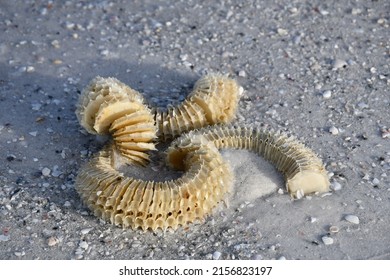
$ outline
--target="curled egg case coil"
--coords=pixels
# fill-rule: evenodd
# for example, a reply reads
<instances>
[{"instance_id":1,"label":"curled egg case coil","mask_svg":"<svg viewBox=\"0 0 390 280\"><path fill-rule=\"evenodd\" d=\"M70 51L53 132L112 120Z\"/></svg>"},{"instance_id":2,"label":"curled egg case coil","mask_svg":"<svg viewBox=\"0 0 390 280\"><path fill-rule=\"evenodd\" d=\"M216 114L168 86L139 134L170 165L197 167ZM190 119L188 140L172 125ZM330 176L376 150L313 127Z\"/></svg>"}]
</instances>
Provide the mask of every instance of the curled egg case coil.
<instances>
[{"instance_id":1,"label":"curled egg case coil","mask_svg":"<svg viewBox=\"0 0 390 280\"><path fill-rule=\"evenodd\" d=\"M147 152L155 149L155 142L157 129L154 123L154 119L150 109L145 104L143 96L115 78L108 78L96 77L84 90L80 97L76 112L79 121L82 127L92 134L111 134L118 149L129 161L142 165L146 165L149 159Z\"/></svg>"},{"instance_id":2,"label":"curled egg case coil","mask_svg":"<svg viewBox=\"0 0 390 280\"><path fill-rule=\"evenodd\" d=\"M95 134L112 134L112 142L90 160L80 171L76 180L76 188L82 198L95 215L120 226L150 230L173 228L204 219L218 203L224 200L232 182L232 172L217 150L223 148L246 149L256 153L272 163L284 174L286 181L286 188L293 197L299 198L306 194L325 192L329 190L329 182L325 168L317 155L294 138L282 133L254 128L226 125L234 118L242 88L233 80L221 75L209 75L197 81L193 90L182 104L163 112L149 109L146 105L141 94L113 78L95 78L81 95L76 113L81 125L89 132ZM174 139L166 152L168 166L184 172L180 178L169 180L144 180L125 175L117 169L124 163L128 164L147 165L149 161L149 151L154 150L156 141L164 141Z\"/></svg>"},{"instance_id":3,"label":"curled egg case coil","mask_svg":"<svg viewBox=\"0 0 390 280\"><path fill-rule=\"evenodd\" d=\"M208 125L219 124L225 124L231 122L235 116L239 99L243 92L243 88L239 86L235 80L223 75L215 74L211 74L203 77L196 82L192 91L182 103L175 107L171 107L164 111L159 110L155 110L155 118L158 129L158 137L164 141L172 139L182 134L191 130L200 128Z\"/></svg>"},{"instance_id":4,"label":"curled egg case coil","mask_svg":"<svg viewBox=\"0 0 390 280\"><path fill-rule=\"evenodd\" d=\"M168 181L147 181L125 176L114 168L115 157L123 157L113 145L108 145L88 162L80 171L76 180L76 188L81 197L95 215L122 227L140 228L144 230L152 230L172 228L203 220L205 216L209 214L216 205L223 200L230 187L232 180L232 174L227 163L223 161L217 149L211 145L202 145L189 151L184 158L183 166L185 171L180 178Z\"/></svg>"}]
</instances>

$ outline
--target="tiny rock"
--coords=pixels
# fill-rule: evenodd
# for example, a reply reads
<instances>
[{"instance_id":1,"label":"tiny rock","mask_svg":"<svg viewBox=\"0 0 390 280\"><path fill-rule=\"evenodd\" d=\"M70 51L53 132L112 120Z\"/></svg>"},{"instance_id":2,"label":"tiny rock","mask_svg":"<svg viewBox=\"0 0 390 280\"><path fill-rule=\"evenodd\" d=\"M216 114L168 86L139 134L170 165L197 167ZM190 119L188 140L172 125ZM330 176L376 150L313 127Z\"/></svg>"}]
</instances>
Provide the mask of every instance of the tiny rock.
<instances>
[{"instance_id":1,"label":"tiny rock","mask_svg":"<svg viewBox=\"0 0 390 280\"><path fill-rule=\"evenodd\" d=\"M88 243L84 241L82 241L79 243L79 247L85 250L88 248Z\"/></svg>"},{"instance_id":2,"label":"tiny rock","mask_svg":"<svg viewBox=\"0 0 390 280\"><path fill-rule=\"evenodd\" d=\"M324 91L322 95L324 99L328 99L331 98L332 93L331 90L328 90Z\"/></svg>"},{"instance_id":3,"label":"tiny rock","mask_svg":"<svg viewBox=\"0 0 390 280\"><path fill-rule=\"evenodd\" d=\"M8 235L0 235L0 241L5 242L10 240L10 236Z\"/></svg>"},{"instance_id":4,"label":"tiny rock","mask_svg":"<svg viewBox=\"0 0 390 280\"><path fill-rule=\"evenodd\" d=\"M212 258L215 260L218 260L220 258L221 254L221 252L217 251L216 251L212 254Z\"/></svg>"},{"instance_id":5,"label":"tiny rock","mask_svg":"<svg viewBox=\"0 0 390 280\"><path fill-rule=\"evenodd\" d=\"M334 243L334 242L333 238L332 238L328 236L324 236L323 235L322 240L325 245L330 245Z\"/></svg>"},{"instance_id":6,"label":"tiny rock","mask_svg":"<svg viewBox=\"0 0 390 280\"><path fill-rule=\"evenodd\" d=\"M278 28L277 31L278 34L282 36L284 36L288 34L288 30L282 28Z\"/></svg>"},{"instance_id":7,"label":"tiny rock","mask_svg":"<svg viewBox=\"0 0 390 280\"><path fill-rule=\"evenodd\" d=\"M332 70L334 70L334 71L342 68L346 68L348 64L347 63L345 60L337 59L335 59L333 63L333 67Z\"/></svg>"},{"instance_id":8,"label":"tiny rock","mask_svg":"<svg viewBox=\"0 0 390 280\"><path fill-rule=\"evenodd\" d=\"M51 171L49 168L45 167L46 168L43 168L41 172L42 172L42 175L46 177L50 175Z\"/></svg>"},{"instance_id":9,"label":"tiny rock","mask_svg":"<svg viewBox=\"0 0 390 280\"><path fill-rule=\"evenodd\" d=\"M58 238L54 237L50 237L47 242L48 246L50 246L50 247L54 246L59 243L59 242Z\"/></svg>"},{"instance_id":10,"label":"tiny rock","mask_svg":"<svg viewBox=\"0 0 390 280\"><path fill-rule=\"evenodd\" d=\"M333 135L335 135L339 134L339 132L338 128L334 127L336 126L332 126L329 128L329 132Z\"/></svg>"},{"instance_id":11,"label":"tiny rock","mask_svg":"<svg viewBox=\"0 0 390 280\"><path fill-rule=\"evenodd\" d=\"M81 234L83 234L84 235L89 233L92 229L93 228L86 228L81 230Z\"/></svg>"},{"instance_id":12,"label":"tiny rock","mask_svg":"<svg viewBox=\"0 0 390 280\"><path fill-rule=\"evenodd\" d=\"M332 182L331 187L334 191L338 191L342 189L342 187L340 183L336 182Z\"/></svg>"},{"instance_id":13,"label":"tiny rock","mask_svg":"<svg viewBox=\"0 0 390 280\"><path fill-rule=\"evenodd\" d=\"M246 77L246 72L244 70L240 70L238 74L239 77Z\"/></svg>"},{"instance_id":14,"label":"tiny rock","mask_svg":"<svg viewBox=\"0 0 390 280\"><path fill-rule=\"evenodd\" d=\"M355 215L346 215L344 219L349 222L355 224L359 224L360 222L359 218Z\"/></svg>"}]
</instances>

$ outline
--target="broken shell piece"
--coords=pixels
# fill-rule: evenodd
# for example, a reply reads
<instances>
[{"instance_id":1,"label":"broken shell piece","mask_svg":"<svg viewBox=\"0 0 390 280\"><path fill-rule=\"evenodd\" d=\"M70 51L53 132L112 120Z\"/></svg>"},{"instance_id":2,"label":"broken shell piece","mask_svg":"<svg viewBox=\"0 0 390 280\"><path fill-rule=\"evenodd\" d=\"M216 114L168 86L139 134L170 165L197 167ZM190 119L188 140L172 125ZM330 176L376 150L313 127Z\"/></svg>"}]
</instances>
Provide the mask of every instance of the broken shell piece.
<instances>
[{"instance_id":1,"label":"broken shell piece","mask_svg":"<svg viewBox=\"0 0 390 280\"><path fill-rule=\"evenodd\" d=\"M346 68L348 65L348 64L345 60L339 59L335 59L333 62L333 66L332 70L334 71L342 68Z\"/></svg>"},{"instance_id":2,"label":"broken shell piece","mask_svg":"<svg viewBox=\"0 0 390 280\"><path fill-rule=\"evenodd\" d=\"M328 236L324 236L323 235L322 240L325 245L332 245L334 242L333 238L332 238Z\"/></svg>"},{"instance_id":3,"label":"broken shell piece","mask_svg":"<svg viewBox=\"0 0 390 280\"><path fill-rule=\"evenodd\" d=\"M354 224L359 224L360 222L359 218L355 215L354 215L348 214L350 215L347 215L343 218L347 221Z\"/></svg>"},{"instance_id":4,"label":"broken shell piece","mask_svg":"<svg viewBox=\"0 0 390 280\"><path fill-rule=\"evenodd\" d=\"M336 226L330 226L329 228L329 232L332 233L338 233L339 232L339 228Z\"/></svg>"}]
</instances>

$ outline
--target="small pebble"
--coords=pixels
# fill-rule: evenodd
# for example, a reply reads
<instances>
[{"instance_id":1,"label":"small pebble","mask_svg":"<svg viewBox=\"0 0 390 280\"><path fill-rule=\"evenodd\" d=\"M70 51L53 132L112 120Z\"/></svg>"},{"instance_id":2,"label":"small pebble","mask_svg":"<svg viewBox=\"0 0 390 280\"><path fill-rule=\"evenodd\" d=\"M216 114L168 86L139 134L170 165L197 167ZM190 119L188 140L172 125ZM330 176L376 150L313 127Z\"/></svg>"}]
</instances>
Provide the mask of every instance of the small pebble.
<instances>
[{"instance_id":1,"label":"small pebble","mask_svg":"<svg viewBox=\"0 0 390 280\"><path fill-rule=\"evenodd\" d=\"M374 185L378 185L380 183L379 179L375 178L372 180L372 182Z\"/></svg>"},{"instance_id":2,"label":"small pebble","mask_svg":"<svg viewBox=\"0 0 390 280\"><path fill-rule=\"evenodd\" d=\"M50 237L48 240L47 244L51 247L54 246L59 243L59 242L58 238L54 237Z\"/></svg>"},{"instance_id":3,"label":"small pebble","mask_svg":"<svg viewBox=\"0 0 390 280\"><path fill-rule=\"evenodd\" d=\"M86 241L82 241L79 243L79 247L85 250L87 249L89 245L88 244Z\"/></svg>"},{"instance_id":4,"label":"small pebble","mask_svg":"<svg viewBox=\"0 0 390 280\"><path fill-rule=\"evenodd\" d=\"M342 189L342 187L340 183L336 182L332 182L331 184L331 188L335 191L338 191Z\"/></svg>"},{"instance_id":5,"label":"small pebble","mask_svg":"<svg viewBox=\"0 0 390 280\"><path fill-rule=\"evenodd\" d=\"M351 14L353 15L357 15L362 13L362 10L358 8L352 8Z\"/></svg>"},{"instance_id":6,"label":"small pebble","mask_svg":"<svg viewBox=\"0 0 390 280\"><path fill-rule=\"evenodd\" d=\"M310 217L310 221L311 223L315 223L317 220L317 218L315 217Z\"/></svg>"},{"instance_id":7,"label":"small pebble","mask_svg":"<svg viewBox=\"0 0 390 280\"><path fill-rule=\"evenodd\" d=\"M86 228L81 230L81 234L86 235L84 234L88 234L93 228Z\"/></svg>"},{"instance_id":8,"label":"small pebble","mask_svg":"<svg viewBox=\"0 0 390 280\"><path fill-rule=\"evenodd\" d=\"M31 73L35 71L35 67L31 66L27 66L26 68L26 72L29 73Z\"/></svg>"},{"instance_id":9,"label":"small pebble","mask_svg":"<svg viewBox=\"0 0 390 280\"><path fill-rule=\"evenodd\" d=\"M331 70L335 70L334 71L339 69L342 68L346 68L348 64L347 63L345 60L337 59L335 59L333 63L333 69Z\"/></svg>"},{"instance_id":10,"label":"small pebble","mask_svg":"<svg viewBox=\"0 0 390 280\"><path fill-rule=\"evenodd\" d=\"M359 224L360 222L359 218L355 215L346 215L345 218L345 220L351 223L355 224Z\"/></svg>"},{"instance_id":11,"label":"small pebble","mask_svg":"<svg viewBox=\"0 0 390 280\"><path fill-rule=\"evenodd\" d=\"M324 99L328 99L331 98L332 93L331 90L328 90L324 91L322 95Z\"/></svg>"},{"instance_id":12,"label":"small pebble","mask_svg":"<svg viewBox=\"0 0 390 280\"><path fill-rule=\"evenodd\" d=\"M58 59L54 59L53 62L54 65L58 65L63 63L62 60Z\"/></svg>"},{"instance_id":13,"label":"small pebble","mask_svg":"<svg viewBox=\"0 0 390 280\"><path fill-rule=\"evenodd\" d=\"M221 254L221 252L217 251L216 251L212 254L212 258L215 260L218 260L220 258Z\"/></svg>"},{"instance_id":14,"label":"small pebble","mask_svg":"<svg viewBox=\"0 0 390 280\"><path fill-rule=\"evenodd\" d=\"M280 28L279 29L278 27L277 32L279 35L284 36L288 34L288 30Z\"/></svg>"},{"instance_id":15,"label":"small pebble","mask_svg":"<svg viewBox=\"0 0 390 280\"><path fill-rule=\"evenodd\" d=\"M25 252L23 251L21 252L14 252L15 256L20 257L24 256L25 254Z\"/></svg>"},{"instance_id":16,"label":"small pebble","mask_svg":"<svg viewBox=\"0 0 390 280\"><path fill-rule=\"evenodd\" d=\"M99 53L103 56L108 56L109 54L109 50L105 49L106 50L103 50Z\"/></svg>"},{"instance_id":17,"label":"small pebble","mask_svg":"<svg viewBox=\"0 0 390 280\"><path fill-rule=\"evenodd\" d=\"M51 45L55 48L60 48L60 44L58 40L53 40L51 43Z\"/></svg>"},{"instance_id":18,"label":"small pebble","mask_svg":"<svg viewBox=\"0 0 390 280\"><path fill-rule=\"evenodd\" d=\"M323 235L322 240L325 245L330 245L334 243L334 242L333 238L332 238L328 236L324 236Z\"/></svg>"},{"instance_id":19,"label":"small pebble","mask_svg":"<svg viewBox=\"0 0 390 280\"><path fill-rule=\"evenodd\" d=\"M58 171L58 166L54 166L53 171L51 173L53 177L59 177L62 173L59 169Z\"/></svg>"},{"instance_id":20,"label":"small pebble","mask_svg":"<svg viewBox=\"0 0 390 280\"><path fill-rule=\"evenodd\" d=\"M50 175L51 171L49 168L45 167L46 168L43 168L41 172L42 172L42 175L46 177Z\"/></svg>"},{"instance_id":21,"label":"small pebble","mask_svg":"<svg viewBox=\"0 0 390 280\"><path fill-rule=\"evenodd\" d=\"M10 240L10 236L8 235L0 235L0 241L5 242Z\"/></svg>"},{"instance_id":22,"label":"small pebble","mask_svg":"<svg viewBox=\"0 0 390 280\"><path fill-rule=\"evenodd\" d=\"M239 77L246 77L246 72L244 70L240 70L238 74Z\"/></svg>"},{"instance_id":23,"label":"small pebble","mask_svg":"<svg viewBox=\"0 0 390 280\"><path fill-rule=\"evenodd\" d=\"M186 61L188 59L188 55L187 54L183 54L179 56L180 60L182 61Z\"/></svg>"},{"instance_id":24,"label":"small pebble","mask_svg":"<svg viewBox=\"0 0 390 280\"><path fill-rule=\"evenodd\" d=\"M339 132L338 128L334 127L336 126L332 126L329 128L329 132L333 135L335 135L339 134Z\"/></svg>"},{"instance_id":25,"label":"small pebble","mask_svg":"<svg viewBox=\"0 0 390 280\"><path fill-rule=\"evenodd\" d=\"M259 254L257 254L253 256L252 259L253 260L263 260L263 256Z\"/></svg>"},{"instance_id":26,"label":"small pebble","mask_svg":"<svg viewBox=\"0 0 390 280\"><path fill-rule=\"evenodd\" d=\"M388 129L384 128L381 130L382 134L382 138L390 138L390 128Z\"/></svg>"}]
</instances>

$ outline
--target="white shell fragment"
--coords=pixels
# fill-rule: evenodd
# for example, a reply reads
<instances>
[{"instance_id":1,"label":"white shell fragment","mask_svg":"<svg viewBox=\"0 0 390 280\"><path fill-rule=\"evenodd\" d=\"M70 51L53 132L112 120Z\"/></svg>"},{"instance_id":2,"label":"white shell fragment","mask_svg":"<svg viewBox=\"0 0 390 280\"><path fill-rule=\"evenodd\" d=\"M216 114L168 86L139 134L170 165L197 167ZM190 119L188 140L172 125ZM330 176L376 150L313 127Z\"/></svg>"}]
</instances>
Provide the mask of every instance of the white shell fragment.
<instances>
[{"instance_id":1,"label":"white shell fragment","mask_svg":"<svg viewBox=\"0 0 390 280\"><path fill-rule=\"evenodd\" d=\"M347 221L354 224L359 224L360 222L359 218L355 215L354 215L348 214L350 215L347 215L343 218Z\"/></svg>"},{"instance_id":2,"label":"white shell fragment","mask_svg":"<svg viewBox=\"0 0 390 280\"><path fill-rule=\"evenodd\" d=\"M333 62L333 69L331 70L335 70L334 71L342 68L346 68L348 65L348 64L345 60L339 59L335 59Z\"/></svg>"},{"instance_id":3,"label":"white shell fragment","mask_svg":"<svg viewBox=\"0 0 390 280\"><path fill-rule=\"evenodd\" d=\"M279 132L248 127L227 125L235 116L239 99L243 90L234 80L221 75L207 75L196 83L193 90L181 104L162 112L149 108L144 101L142 95L116 79L97 77L87 86L80 97L76 112L80 124L91 134L109 134L113 140L108 144L81 168L76 179L76 189L83 200L95 215L118 226L142 230L173 229L198 221L203 221L219 203L224 201L233 181L233 175L227 162L223 160L219 150L224 148L245 149L256 153L275 165L285 178L287 190L293 198L300 198L308 194L328 192L330 184L327 173L321 160L316 154L293 137ZM172 168L183 171L181 177L172 180L158 181L150 181L126 176L118 171L124 164L134 164L144 166L149 163L149 151L155 150L156 141L164 142L170 139L174 139L166 151L167 164ZM87 250L88 244L83 241L79 247ZM213 256L216 260L221 256L217 250ZM86 234L90 230L82 230L81 234Z\"/></svg>"},{"instance_id":4,"label":"white shell fragment","mask_svg":"<svg viewBox=\"0 0 390 280\"><path fill-rule=\"evenodd\" d=\"M219 260L221 256L221 252L217 251L215 251L212 255L213 260Z\"/></svg>"},{"instance_id":5,"label":"white shell fragment","mask_svg":"<svg viewBox=\"0 0 390 280\"><path fill-rule=\"evenodd\" d=\"M48 246L51 247L52 247L59 243L59 239L55 237L50 237L47 242Z\"/></svg>"},{"instance_id":6,"label":"white shell fragment","mask_svg":"<svg viewBox=\"0 0 390 280\"><path fill-rule=\"evenodd\" d=\"M334 242L333 238L330 237L326 235L322 237L322 240L325 245L332 245Z\"/></svg>"},{"instance_id":7,"label":"white shell fragment","mask_svg":"<svg viewBox=\"0 0 390 280\"><path fill-rule=\"evenodd\" d=\"M329 132L333 135L338 135L339 133L339 129L334 126L332 126L329 128Z\"/></svg>"},{"instance_id":8,"label":"white shell fragment","mask_svg":"<svg viewBox=\"0 0 390 280\"><path fill-rule=\"evenodd\" d=\"M330 226L329 228L329 232L332 233L338 233L339 231L339 227L335 226Z\"/></svg>"},{"instance_id":9,"label":"white shell fragment","mask_svg":"<svg viewBox=\"0 0 390 280\"><path fill-rule=\"evenodd\" d=\"M335 181L331 183L331 189L335 191L338 191L342 189L342 185L339 183Z\"/></svg>"},{"instance_id":10,"label":"white shell fragment","mask_svg":"<svg viewBox=\"0 0 390 280\"><path fill-rule=\"evenodd\" d=\"M324 91L322 95L324 99L328 99L331 98L332 94L331 90L328 90Z\"/></svg>"}]
</instances>

